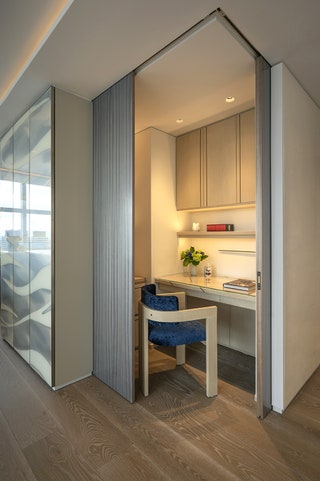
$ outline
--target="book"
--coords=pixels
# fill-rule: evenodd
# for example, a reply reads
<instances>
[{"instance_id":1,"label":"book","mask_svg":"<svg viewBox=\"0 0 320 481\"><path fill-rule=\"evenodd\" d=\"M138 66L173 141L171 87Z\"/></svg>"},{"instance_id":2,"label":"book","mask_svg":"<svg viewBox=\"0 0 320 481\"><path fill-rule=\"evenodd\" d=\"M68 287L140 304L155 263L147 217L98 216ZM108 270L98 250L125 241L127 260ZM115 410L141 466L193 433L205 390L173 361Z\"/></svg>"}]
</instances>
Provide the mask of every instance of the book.
<instances>
[{"instance_id":1,"label":"book","mask_svg":"<svg viewBox=\"0 0 320 481\"><path fill-rule=\"evenodd\" d=\"M224 288L234 290L238 290L248 292L255 290L256 286L256 282L251 280L245 279L234 279L236 280L229 281L224 283L223 286Z\"/></svg>"},{"instance_id":2,"label":"book","mask_svg":"<svg viewBox=\"0 0 320 481\"><path fill-rule=\"evenodd\" d=\"M207 231L233 231L234 229L234 225L232 224L207 224Z\"/></svg>"}]
</instances>

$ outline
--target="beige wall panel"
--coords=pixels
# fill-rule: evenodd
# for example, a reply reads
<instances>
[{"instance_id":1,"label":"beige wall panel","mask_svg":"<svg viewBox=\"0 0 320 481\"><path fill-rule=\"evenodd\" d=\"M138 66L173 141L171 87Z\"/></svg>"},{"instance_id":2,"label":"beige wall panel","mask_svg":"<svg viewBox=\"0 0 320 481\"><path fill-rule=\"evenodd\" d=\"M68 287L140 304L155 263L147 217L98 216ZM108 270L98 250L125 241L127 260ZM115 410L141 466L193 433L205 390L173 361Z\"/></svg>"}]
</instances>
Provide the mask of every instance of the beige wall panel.
<instances>
[{"instance_id":1,"label":"beige wall panel","mask_svg":"<svg viewBox=\"0 0 320 481\"><path fill-rule=\"evenodd\" d=\"M285 363L284 368L285 379L284 400L285 406L290 402L320 363L320 324L319 320L320 304L319 288L320 282L320 262L319 249L320 227L319 219L320 187L320 110L309 97L286 68L283 67L283 115L284 161L283 191L284 197L284 342Z\"/></svg>"},{"instance_id":2,"label":"beige wall panel","mask_svg":"<svg viewBox=\"0 0 320 481\"><path fill-rule=\"evenodd\" d=\"M320 325L319 321L320 303L319 289L320 281L320 269L319 244L320 228L318 210L320 199L320 155L320 110L301 87L282 63L273 68L273 124L272 128L273 198L273 222L279 221L273 228L273 270L272 284L273 314L272 324L273 340L273 404L277 411L283 411L299 391L320 363ZM283 232L281 228L277 231L277 226L282 220Z\"/></svg>"},{"instance_id":3,"label":"beige wall panel","mask_svg":"<svg viewBox=\"0 0 320 481\"><path fill-rule=\"evenodd\" d=\"M230 309L230 347L255 357L255 312L247 309L239 308L233 305Z\"/></svg>"},{"instance_id":4,"label":"beige wall panel","mask_svg":"<svg viewBox=\"0 0 320 481\"><path fill-rule=\"evenodd\" d=\"M92 373L93 364L93 298L92 210L92 106L90 102L60 90L55 90L55 204L54 213L55 239L54 243L55 273L54 301L55 309L55 386L59 386Z\"/></svg>"}]
</instances>

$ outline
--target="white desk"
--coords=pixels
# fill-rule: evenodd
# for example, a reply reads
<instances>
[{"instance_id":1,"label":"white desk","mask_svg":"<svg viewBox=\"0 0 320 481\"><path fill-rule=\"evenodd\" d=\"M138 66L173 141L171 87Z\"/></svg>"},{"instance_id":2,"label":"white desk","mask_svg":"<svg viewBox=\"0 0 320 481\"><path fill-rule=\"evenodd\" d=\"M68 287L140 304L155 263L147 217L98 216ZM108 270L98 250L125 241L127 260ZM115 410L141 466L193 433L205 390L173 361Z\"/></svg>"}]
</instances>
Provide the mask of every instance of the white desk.
<instances>
[{"instance_id":1,"label":"white desk","mask_svg":"<svg viewBox=\"0 0 320 481\"><path fill-rule=\"evenodd\" d=\"M156 278L155 277L155 282L158 286L159 290L167 292L180 291L184 291L187 295L191 296L240 307L252 310L256 310L256 296L255 292L249 294L247 293L231 292L224 290L223 283L234 279L229 277L212 277L207 280L202 276L192 276L181 274L175 274Z\"/></svg>"}]
</instances>

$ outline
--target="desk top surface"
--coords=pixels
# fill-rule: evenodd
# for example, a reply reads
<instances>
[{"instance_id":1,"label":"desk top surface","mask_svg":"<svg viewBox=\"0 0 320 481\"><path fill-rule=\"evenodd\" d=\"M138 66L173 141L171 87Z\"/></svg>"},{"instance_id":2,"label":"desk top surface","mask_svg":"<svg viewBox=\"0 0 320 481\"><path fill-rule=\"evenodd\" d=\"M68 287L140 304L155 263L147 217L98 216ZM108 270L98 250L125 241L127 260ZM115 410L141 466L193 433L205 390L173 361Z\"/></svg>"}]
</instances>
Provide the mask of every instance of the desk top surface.
<instances>
[{"instance_id":1,"label":"desk top surface","mask_svg":"<svg viewBox=\"0 0 320 481\"><path fill-rule=\"evenodd\" d=\"M230 277L222 276L213 276L207 279L202 276L194 276L186 275L181 273L179 274L175 274L164 276L159 277L154 280L158 283L161 282L169 284L173 286L179 286L184 287L190 289L200 290L204 292L207 291L213 290L225 293L228 296L243 296L253 298L257 297L255 291L249 293L238 290L231 291L224 289L223 285L224 283L235 279Z\"/></svg>"}]
</instances>

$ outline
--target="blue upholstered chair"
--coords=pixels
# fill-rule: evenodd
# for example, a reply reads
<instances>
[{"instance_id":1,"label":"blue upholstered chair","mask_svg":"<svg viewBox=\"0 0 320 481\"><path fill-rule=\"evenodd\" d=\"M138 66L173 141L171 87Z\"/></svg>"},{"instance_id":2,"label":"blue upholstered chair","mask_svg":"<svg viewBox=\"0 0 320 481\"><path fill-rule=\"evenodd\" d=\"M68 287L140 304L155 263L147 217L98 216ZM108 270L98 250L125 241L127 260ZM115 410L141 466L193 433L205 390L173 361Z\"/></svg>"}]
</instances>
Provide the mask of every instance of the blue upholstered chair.
<instances>
[{"instance_id":1,"label":"blue upholstered chair","mask_svg":"<svg viewBox=\"0 0 320 481\"><path fill-rule=\"evenodd\" d=\"M156 295L156 287L154 283L141 287L141 301L139 305L141 333L141 370L142 391L145 396L149 396L149 385L148 346L149 342L162 346L176 346L176 365L185 364L185 345L206 340L206 396L211 397L217 395L217 307L213 306L190 309L185 309L185 292ZM203 323L199 320L205 320L205 326Z\"/></svg>"}]
</instances>

